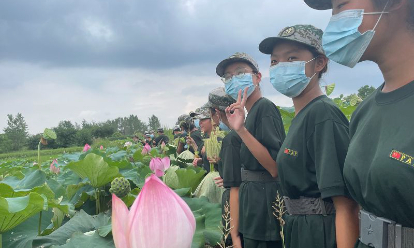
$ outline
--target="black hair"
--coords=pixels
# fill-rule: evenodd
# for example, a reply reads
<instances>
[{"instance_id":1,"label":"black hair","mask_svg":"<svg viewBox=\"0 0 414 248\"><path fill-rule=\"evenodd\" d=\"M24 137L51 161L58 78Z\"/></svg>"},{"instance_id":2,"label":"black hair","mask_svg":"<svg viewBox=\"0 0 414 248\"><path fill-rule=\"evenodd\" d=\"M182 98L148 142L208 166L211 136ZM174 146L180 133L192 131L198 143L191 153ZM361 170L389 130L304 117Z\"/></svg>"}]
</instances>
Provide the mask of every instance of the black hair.
<instances>
[{"instance_id":1,"label":"black hair","mask_svg":"<svg viewBox=\"0 0 414 248\"><path fill-rule=\"evenodd\" d=\"M307 46L309 50L312 54L314 58L321 56L327 57L323 54L322 54L316 50L316 48L309 46ZM327 72L328 68L328 63L327 63L324 68L320 71L318 75L318 79L322 78L323 74L325 74Z\"/></svg>"}]
</instances>

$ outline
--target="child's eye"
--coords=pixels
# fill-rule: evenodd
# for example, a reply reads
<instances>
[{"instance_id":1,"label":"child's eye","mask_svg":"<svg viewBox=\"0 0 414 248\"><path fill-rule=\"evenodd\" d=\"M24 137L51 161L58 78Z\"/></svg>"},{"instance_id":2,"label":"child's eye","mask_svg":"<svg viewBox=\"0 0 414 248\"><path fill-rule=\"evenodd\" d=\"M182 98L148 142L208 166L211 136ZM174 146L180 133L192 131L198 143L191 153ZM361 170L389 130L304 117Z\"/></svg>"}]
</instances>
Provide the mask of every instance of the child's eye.
<instances>
[{"instance_id":1,"label":"child's eye","mask_svg":"<svg viewBox=\"0 0 414 248\"><path fill-rule=\"evenodd\" d=\"M278 63L277 60L271 60L271 66L276 65Z\"/></svg>"}]
</instances>

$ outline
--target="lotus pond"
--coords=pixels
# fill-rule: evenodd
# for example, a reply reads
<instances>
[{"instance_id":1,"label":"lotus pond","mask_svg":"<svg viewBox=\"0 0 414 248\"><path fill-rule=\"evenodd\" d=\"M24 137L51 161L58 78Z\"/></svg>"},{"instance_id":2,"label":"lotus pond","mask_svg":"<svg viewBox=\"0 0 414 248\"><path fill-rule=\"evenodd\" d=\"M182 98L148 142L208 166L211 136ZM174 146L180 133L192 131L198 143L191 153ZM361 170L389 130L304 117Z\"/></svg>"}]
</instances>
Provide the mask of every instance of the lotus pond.
<instances>
[{"instance_id":1,"label":"lotus pond","mask_svg":"<svg viewBox=\"0 0 414 248\"><path fill-rule=\"evenodd\" d=\"M7 248L51 247L90 247L111 248L115 247L112 234L111 215L112 198L110 192L111 182L116 178L120 177L129 181L131 191L121 198L128 208L132 205L144 185L146 178L153 173L149 167L151 159L168 157L171 161L171 166L160 179L184 200L190 208L196 220L196 228L191 248L218 247L222 239L221 220L221 208L214 184L202 183L207 173L204 169L187 165L193 161L188 157L177 157L175 147L171 145L160 148L154 148L143 154L143 147L134 143L124 147L113 147L68 153L63 153L53 160L45 161L39 164L35 161L22 159L7 161L0 161L0 247Z\"/></svg>"}]
</instances>

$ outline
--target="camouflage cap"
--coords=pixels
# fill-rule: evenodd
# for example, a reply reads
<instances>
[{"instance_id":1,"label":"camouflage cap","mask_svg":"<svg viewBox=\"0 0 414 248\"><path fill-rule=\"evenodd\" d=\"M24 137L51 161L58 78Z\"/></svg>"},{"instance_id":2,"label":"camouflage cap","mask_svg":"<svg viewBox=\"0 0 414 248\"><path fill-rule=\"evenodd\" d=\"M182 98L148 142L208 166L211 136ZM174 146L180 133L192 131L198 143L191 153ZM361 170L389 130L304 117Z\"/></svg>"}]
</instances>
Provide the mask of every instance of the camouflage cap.
<instances>
[{"instance_id":1,"label":"camouflage cap","mask_svg":"<svg viewBox=\"0 0 414 248\"><path fill-rule=\"evenodd\" d=\"M201 108L216 108L222 111L223 111L230 105L236 102L235 101L235 100L228 95L226 93L224 87L220 87L213 90L209 93L208 102Z\"/></svg>"},{"instance_id":2,"label":"camouflage cap","mask_svg":"<svg viewBox=\"0 0 414 248\"><path fill-rule=\"evenodd\" d=\"M269 37L263 40L259 45L259 49L262 53L267 54L271 54L275 45L280 41L284 40L288 40L298 42L314 48L321 54L325 54L322 45L322 39L323 31L311 25L297 25L291 26L285 28L279 33L277 37Z\"/></svg>"},{"instance_id":3,"label":"camouflage cap","mask_svg":"<svg viewBox=\"0 0 414 248\"><path fill-rule=\"evenodd\" d=\"M332 4L331 0L304 0L307 5L312 8L318 10L323 10L332 9Z\"/></svg>"},{"instance_id":4,"label":"camouflage cap","mask_svg":"<svg viewBox=\"0 0 414 248\"><path fill-rule=\"evenodd\" d=\"M184 114L179 116L177 122L176 122L179 126L181 123L181 122L185 121L191 118L190 117L188 114Z\"/></svg>"},{"instance_id":5,"label":"camouflage cap","mask_svg":"<svg viewBox=\"0 0 414 248\"><path fill-rule=\"evenodd\" d=\"M211 117L210 110L207 108L201 108L199 112L196 112L196 114L195 118L201 120L206 119L210 119Z\"/></svg>"},{"instance_id":6,"label":"camouflage cap","mask_svg":"<svg viewBox=\"0 0 414 248\"><path fill-rule=\"evenodd\" d=\"M252 57L245 53L241 53L237 52L236 53L230 56L229 58L225 59L218 64L216 68L216 72L218 76L222 77L224 74L226 67L231 64L237 62L244 62L252 66L253 71L255 72L259 72L259 67L257 63Z\"/></svg>"}]
</instances>

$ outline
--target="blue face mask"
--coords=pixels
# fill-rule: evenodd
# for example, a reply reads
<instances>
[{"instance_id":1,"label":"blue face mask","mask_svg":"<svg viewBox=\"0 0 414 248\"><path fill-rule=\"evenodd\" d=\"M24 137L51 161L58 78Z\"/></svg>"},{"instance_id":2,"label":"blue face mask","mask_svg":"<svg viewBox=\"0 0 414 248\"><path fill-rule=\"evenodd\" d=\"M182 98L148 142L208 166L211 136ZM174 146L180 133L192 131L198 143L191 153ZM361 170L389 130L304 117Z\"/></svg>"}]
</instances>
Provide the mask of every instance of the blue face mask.
<instances>
[{"instance_id":1,"label":"blue face mask","mask_svg":"<svg viewBox=\"0 0 414 248\"><path fill-rule=\"evenodd\" d=\"M154 135L152 134L149 136L152 138L154 138Z\"/></svg>"},{"instance_id":2,"label":"blue face mask","mask_svg":"<svg viewBox=\"0 0 414 248\"><path fill-rule=\"evenodd\" d=\"M375 33L375 29L384 13L389 13L384 11L388 4L388 1L382 12L378 12L364 13L364 9L346 10L332 16L328 25L323 34L322 43L323 47L328 58L340 64L353 68L358 63L371 41ZM363 15L373 15L376 14L381 14L373 29L361 34L358 29L362 23Z\"/></svg>"},{"instance_id":3,"label":"blue face mask","mask_svg":"<svg viewBox=\"0 0 414 248\"><path fill-rule=\"evenodd\" d=\"M196 128L200 128L199 121L199 119L195 119L194 122L194 124Z\"/></svg>"},{"instance_id":4,"label":"blue face mask","mask_svg":"<svg viewBox=\"0 0 414 248\"><path fill-rule=\"evenodd\" d=\"M223 122L220 122L219 126L220 130L225 131L230 131L230 128L226 126Z\"/></svg>"},{"instance_id":5,"label":"blue face mask","mask_svg":"<svg viewBox=\"0 0 414 248\"><path fill-rule=\"evenodd\" d=\"M248 88L247 97L248 97L253 93L255 89L255 85L253 83L252 74L248 73L245 73L244 75L240 77L233 76L230 81L225 83L225 90L226 94L230 95L234 100L238 100L238 96L239 90L242 90L242 98L243 96L244 90L247 86Z\"/></svg>"},{"instance_id":6,"label":"blue face mask","mask_svg":"<svg viewBox=\"0 0 414 248\"><path fill-rule=\"evenodd\" d=\"M277 91L286 96L292 98L296 97L302 93L316 73L310 78L306 76L305 71L305 67L306 63L310 62L316 58L314 58L306 62L304 61L285 62L281 62L274 66L270 67L270 81L273 86Z\"/></svg>"}]
</instances>

